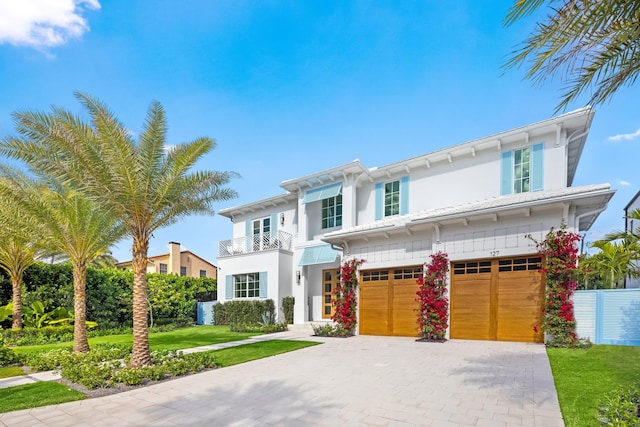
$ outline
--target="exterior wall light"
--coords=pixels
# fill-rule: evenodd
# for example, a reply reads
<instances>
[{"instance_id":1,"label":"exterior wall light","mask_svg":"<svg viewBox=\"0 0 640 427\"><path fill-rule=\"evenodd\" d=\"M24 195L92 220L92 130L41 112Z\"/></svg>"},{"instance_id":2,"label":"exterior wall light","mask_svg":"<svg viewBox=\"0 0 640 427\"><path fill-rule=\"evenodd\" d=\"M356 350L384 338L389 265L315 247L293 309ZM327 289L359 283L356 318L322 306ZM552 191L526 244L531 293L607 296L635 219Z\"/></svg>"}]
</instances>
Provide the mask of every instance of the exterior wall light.
<instances>
[{"instance_id":1,"label":"exterior wall light","mask_svg":"<svg viewBox=\"0 0 640 427\"><path fill-rule=\"evenodd\" d=\"M296 281L297 285L300 285L301 279L301 273L298 269L296 272Z\"/></svg>"}]
</instances>

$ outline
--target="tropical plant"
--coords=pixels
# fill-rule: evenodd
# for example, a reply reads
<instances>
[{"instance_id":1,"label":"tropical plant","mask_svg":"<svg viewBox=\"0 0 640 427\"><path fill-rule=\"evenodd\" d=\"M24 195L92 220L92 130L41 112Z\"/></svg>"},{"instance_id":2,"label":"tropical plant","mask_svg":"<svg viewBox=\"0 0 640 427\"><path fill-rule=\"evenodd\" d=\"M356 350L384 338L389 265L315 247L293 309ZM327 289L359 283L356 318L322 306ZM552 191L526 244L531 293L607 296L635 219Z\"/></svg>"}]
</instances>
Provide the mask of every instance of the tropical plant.
<instances>
[{"instance_id":1,"label":"tropical plant","mask_svg":"<svg viewBox=\"0 0 640 427\"><path fill-rule=\"evenodd\" d=\"M73 267L74 309L75 316L74 329L74 352L88 352L89 348L86 327L86 298L87 265L97 257L107 252L109 247L123 236L124 230L121 223L114 215L83 194L53 180L47 182L34 180L13 169L7 168L0 168L4 179L0 180L0 194L9 205L0 211L0 216L10 222L13 217L13 227L19 227L25 234L39 236L42 246L51 252L65 253Z\"/></svg>"},{"instance_id":2,"label":"tropical plant","mask_svg":"<svg viewBox=\"0 0 640 427\"><path fill-rule=\"evenodd\" d=\"M6 320L7 319L12 315L13 311L12 303L11 302L4 306L0 306L0 323Z\"/></svg>"},{"instance_id":3,"label":"tropical plant","mask_svg":"<svg viewBox=\"0 0 640 427\"><path fill-rule=\"evenodd\" d=\"M37 249L33 242L28 241L23 237L9 229L4 228L5 234L0 241L0 267L8 273L10 277L12 288L12 305L13 309L12 318L12 329L22 329L22 279L24 271L35 262Z\"/></svg>"},{"instance_id":4,"label":"tropical plant","mask_svg":"<svg viewBox=\"0 0 640 427\"><path fill-rule=\"evenodd\" d=\"M425 264L426 269L424 275L416 280L420 288L416 293L416 302L420 303L417 312L417 321L422 339L439 341L445 339L446 332L448 325L448 319L449 303L447 295L447 287L446 278L449 267L449 262L448 255L438 251L436 254L430 256L431 261Z\"/></svg>"},{"instance_id":5,"label":"tropical plant","mask_svg":"<svg viewBox=\"0 0 640 427\"><path fill-rule=\"evenodd\" d=\"M356 291L359 284L357 272L359 267L366 261L354 258L343 263L339 269L339 281L334 292L334 297L332 300L335 310L331 318L341 328L348 332L348 334L353 334L357 323L357 298Z\"/></svg>"},{"instance_id":6,"label":"tropical plant","mask_svg":"<svg viewBox=\"0 0 640 427\"><path fill-rule=\"evenodd\" d=\"M581 268L585 273L587 280L591 280L594 276L602 281L606 287L611 289L624 287L624 281L626 277L640 277L640 272L638 268L637 262L640 257L640 244L635 242L628 238L626 238L619 242L599 241L594 242L591 246L600 250L598 252L582 259Z\"/></svg>"},{"instance_id":7,"label":"tropical plant","mask_svg":"<svg viewBox=\"0 0 640 427\"><path fill-rule=\"evenodd\" d=\"M564 222L558 230L552 227L543 240L539 242L530 236L526 236L536 243L538 255L544 259L544 263L540 270L545 275L546 285L546 298L543 310L545 314L543 328L547 338L547 345L555 347L568 347L577 345L578 341L572 296L577 288L577 275L578 249L577 245L581 236L568 230ZM534 325L534 332L538 331L538 325Z\"/></svg>"},{"instance_id":8,"label":"tropical plant","mask_svg":"<svg viewBox=\"0 0 640 427\"><path fill-rule=\"evenodd\" d=\"M133 346L130 366L141 367L152 363L148 340L146 268L148 260L149 241L154 231L172 224L191 214L213 214L212 204L217 201L230 199L236 196L236 192L224 186L236 175L230 172L203 171L189 172L195 163L214 147L214 141L203 136L191 142L172 146L167 145L167 126L163 107L157 102L151 103L143 129L136 142L130 130L98 99L76 92L76 97L85 108L92 122L87 123L67 110L54 107L51 113L33 112L17 112L13 116L18 136L5 138L0 144L0 154L26 162L32 172L69 184L95 201L103 208L112 212L122 221L128 235L132 240L132 266L134 274L133 301Z\"/></svg>"},{"instance_id":9,"label":"tropical plant","mask_svg":"<svg viewBox=\"0 0 640 427\"><path fill-rule=\"evenodd\" d=\"M559 76L567 87L556 110L562 110L589 88L595 88L588 102L592 105L600 104L610 99L620 87L634 83L640 71L640 37L639 26L640 2L625 0L602 0L596 1L574 0L515 0L505 19L505 25L510 25L531 14L546 4L550 10L546 21L537 22L535 31L526 39L505 64L507 69L527 64L526 78L539 82Z\"/></svg>"}]
</instances>

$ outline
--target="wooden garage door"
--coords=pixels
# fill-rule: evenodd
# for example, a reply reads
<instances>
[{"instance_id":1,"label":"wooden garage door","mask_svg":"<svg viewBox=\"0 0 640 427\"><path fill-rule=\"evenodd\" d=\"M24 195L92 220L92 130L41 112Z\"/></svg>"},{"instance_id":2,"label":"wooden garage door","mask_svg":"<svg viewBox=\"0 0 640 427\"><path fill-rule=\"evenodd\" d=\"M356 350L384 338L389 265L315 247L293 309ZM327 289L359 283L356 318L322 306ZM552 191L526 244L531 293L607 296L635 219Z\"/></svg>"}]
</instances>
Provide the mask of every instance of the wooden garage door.
<instances>
[{"instance_id":1,"label":"wooden garage door","mask_svg":"<svg viewBox=\"0 0 640 427\"><path fill-rule=\"evenodd\" d=\"M451 325L450 338L534 342L544 342L540 326L542 321L542 310L544 298L544 286L541 275L538 271L541 261L540 257L514 257L516 258L458 262L452 262L451 281ZM533 329L537 324L538 332Z\"/></svg>"},{"instance_id":2,"label":"wooden garage door","mask_svg":"<svg viewBox=\"0 0 640 427\"><path fill-rule=\"evenodd\" d=\"M422 275L422 266L411 266L380 270L366 270L361 273L360 304L360 334L378 335L417 336L416 310L418 306L415 300L418 287L416 279Z\"/></svg>"}]
</instances>

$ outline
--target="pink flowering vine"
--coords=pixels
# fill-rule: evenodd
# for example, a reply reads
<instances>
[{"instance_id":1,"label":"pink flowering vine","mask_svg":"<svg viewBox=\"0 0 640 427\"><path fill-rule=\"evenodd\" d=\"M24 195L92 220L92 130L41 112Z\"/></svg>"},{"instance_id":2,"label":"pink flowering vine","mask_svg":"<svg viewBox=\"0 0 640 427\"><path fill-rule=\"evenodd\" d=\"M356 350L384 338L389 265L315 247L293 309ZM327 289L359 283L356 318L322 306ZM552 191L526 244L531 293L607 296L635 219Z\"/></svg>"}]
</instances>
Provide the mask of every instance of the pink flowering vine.
<instances>
[{"instance_id":1,"label":"pink flowering vine","mask_svg":"<svg viewBox=\"0 0 640 427\"><path fill-rule=\"evenodd\" d=\"M417 321L422 339L433 340L444 340L448 324L448 317L449 303L447 295L446 278L449 267L449 260L447 254L439 252L430 257L431 261L425 264L425 272L423 276L417 279L419 289L416 293L417 297L416 300L419 304Z\"/></svg>"},{"instance_id":2,"label":"pink flowering vine","mask_svg":"<svg viewBox=\"0 0 640 427\"><path fill-rule=\"evenodd\" d=\"M578 244L581 237L576 233L570 232L566 230L564 222L558 230L551 228L543 241L537 242L531 236L527 236L536 243L539 256L543 257L544 263L540 270L545 275L546 283L546 301L543 309L544 319L543 329L547 336L547 345L557 347L574 346L578 341L572 296L577 288L577 280ZM537 333L537 324L533 330Z\"/></svg>"},{"instance_id":3,"label":"pink flowering vine","mask_svg":"<svg viewBox=\"0 0 640 427\"><path fill-rule=\"evenodd\" d=\"M357 324L357 301L356 290L359 284L357 273L358 269L365 260L357 259L352 259L343 263L338 272L339 277L339 281L334 292L334 298L331 302L334 304L335 310L331 318L335 322L345 331L349 334L353 334Z\"/></svg>"}]
</instances>

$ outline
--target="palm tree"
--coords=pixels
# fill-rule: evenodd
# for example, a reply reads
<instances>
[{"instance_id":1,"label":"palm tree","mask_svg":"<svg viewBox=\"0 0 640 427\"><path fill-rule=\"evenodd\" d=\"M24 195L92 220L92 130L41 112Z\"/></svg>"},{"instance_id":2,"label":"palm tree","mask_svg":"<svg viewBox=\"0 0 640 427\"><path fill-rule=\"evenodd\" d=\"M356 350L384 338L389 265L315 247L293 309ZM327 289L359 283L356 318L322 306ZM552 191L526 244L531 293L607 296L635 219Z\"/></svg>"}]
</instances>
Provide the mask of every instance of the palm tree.
<instances>
[{"instance_id":1,"label":"palm tree","mask_svg":"<svg viewBox=\"0 0 640 427\"><path fill-rule=\"evenodd\" d=\"M160 103L153 102L148 111L146 120L137 142L133 138L131 133L100 100L77 92L77 97L92 120L88 123L64 109L54 107L51 113L35 112L16 112L13 117L19 136L7 138L0 142L0 154L26 162L34 173L49 176L61 182L69 183L121 219L128 235L132 238L132 266L134 274L133 305L133 346L130 365L134 367L150 365L151 359L148 338L146 269L148 258L149 239L154 231L193 214L213 214L212 204L217 201L231 199L237 195L234 190L224 187L235 174L231 172L204 171L190 172L195 163L214 147L214 140L204 137L169 148L166 144L167 130L164 110Z\"/></svg>"},{"instance_id":2,"label":"palm tree","mask_svg":"<svg viewBox=\"0 0 640 427\"><path fill-rule=\"evenodd\" d=\"M509 69L526 63L527 69L526 78L539 82L558 76L568 76L565 82L567 89L555 111L562 110L589 88L596 87L588 102L594 106L609 99L620 87L634 83L640 71L640 38L638 14L640 13L640 3L636 1L622 0L603 0L595 1L573 0L554 1L536 0L516 0L511 7L505 19L505 25L509 25L531 14L543 5L548 3L550 11L546 22L538 22L535 30L512 55L504 66Z\"/></svg>"},{"instance_id":3,"label":"palm tree","mask_svg":"<svg viewBox=\"0 0 640 427\"><path fill-rule=\"evenodd\" d=\"M109 247L123 236L124 230L120 221L110 212L103 209L94 202L76 191L55 182L46 187L43 182L30 179L15 170L0 168L4 179L0 180L0 194L9 205L3 207L0 217L5 218L26 234L39 237L43 246L49 251L65 254L72 265L74 282L74 352L89 352L86 322L86 267L97 257L107 252Z\"/></svg>"},{"instance_id":4,"label":"palm tree","mask_svg":"<svg viewBox=\"0 0 640 427\"><path fill-rule=\"evenodd\" d=\"M35 262L37 250L35 245L18 234L14 234L11 230L3 227L3 235L0 241L0 267L9 274L12 286L12 304L13 308L12 321L12 329L22 329L22 280L24 271Z\"/></svg>"},{"instance_id":5,"label":"palm tree","mask_svg":"<svg viewBox=\"0 0 640 427\"><path fill-rule=\"evenodd\" d=\"M582 269L590 273L589 275L596 275L602 279L612 289L624 286L624 279L627 277L638 277L640 273L635 263L640 253L640 247L637 242L628 239L624 239L619 242L597 241L591 245L601 251L584 259Z\"/></svg>"}]
</instances>

